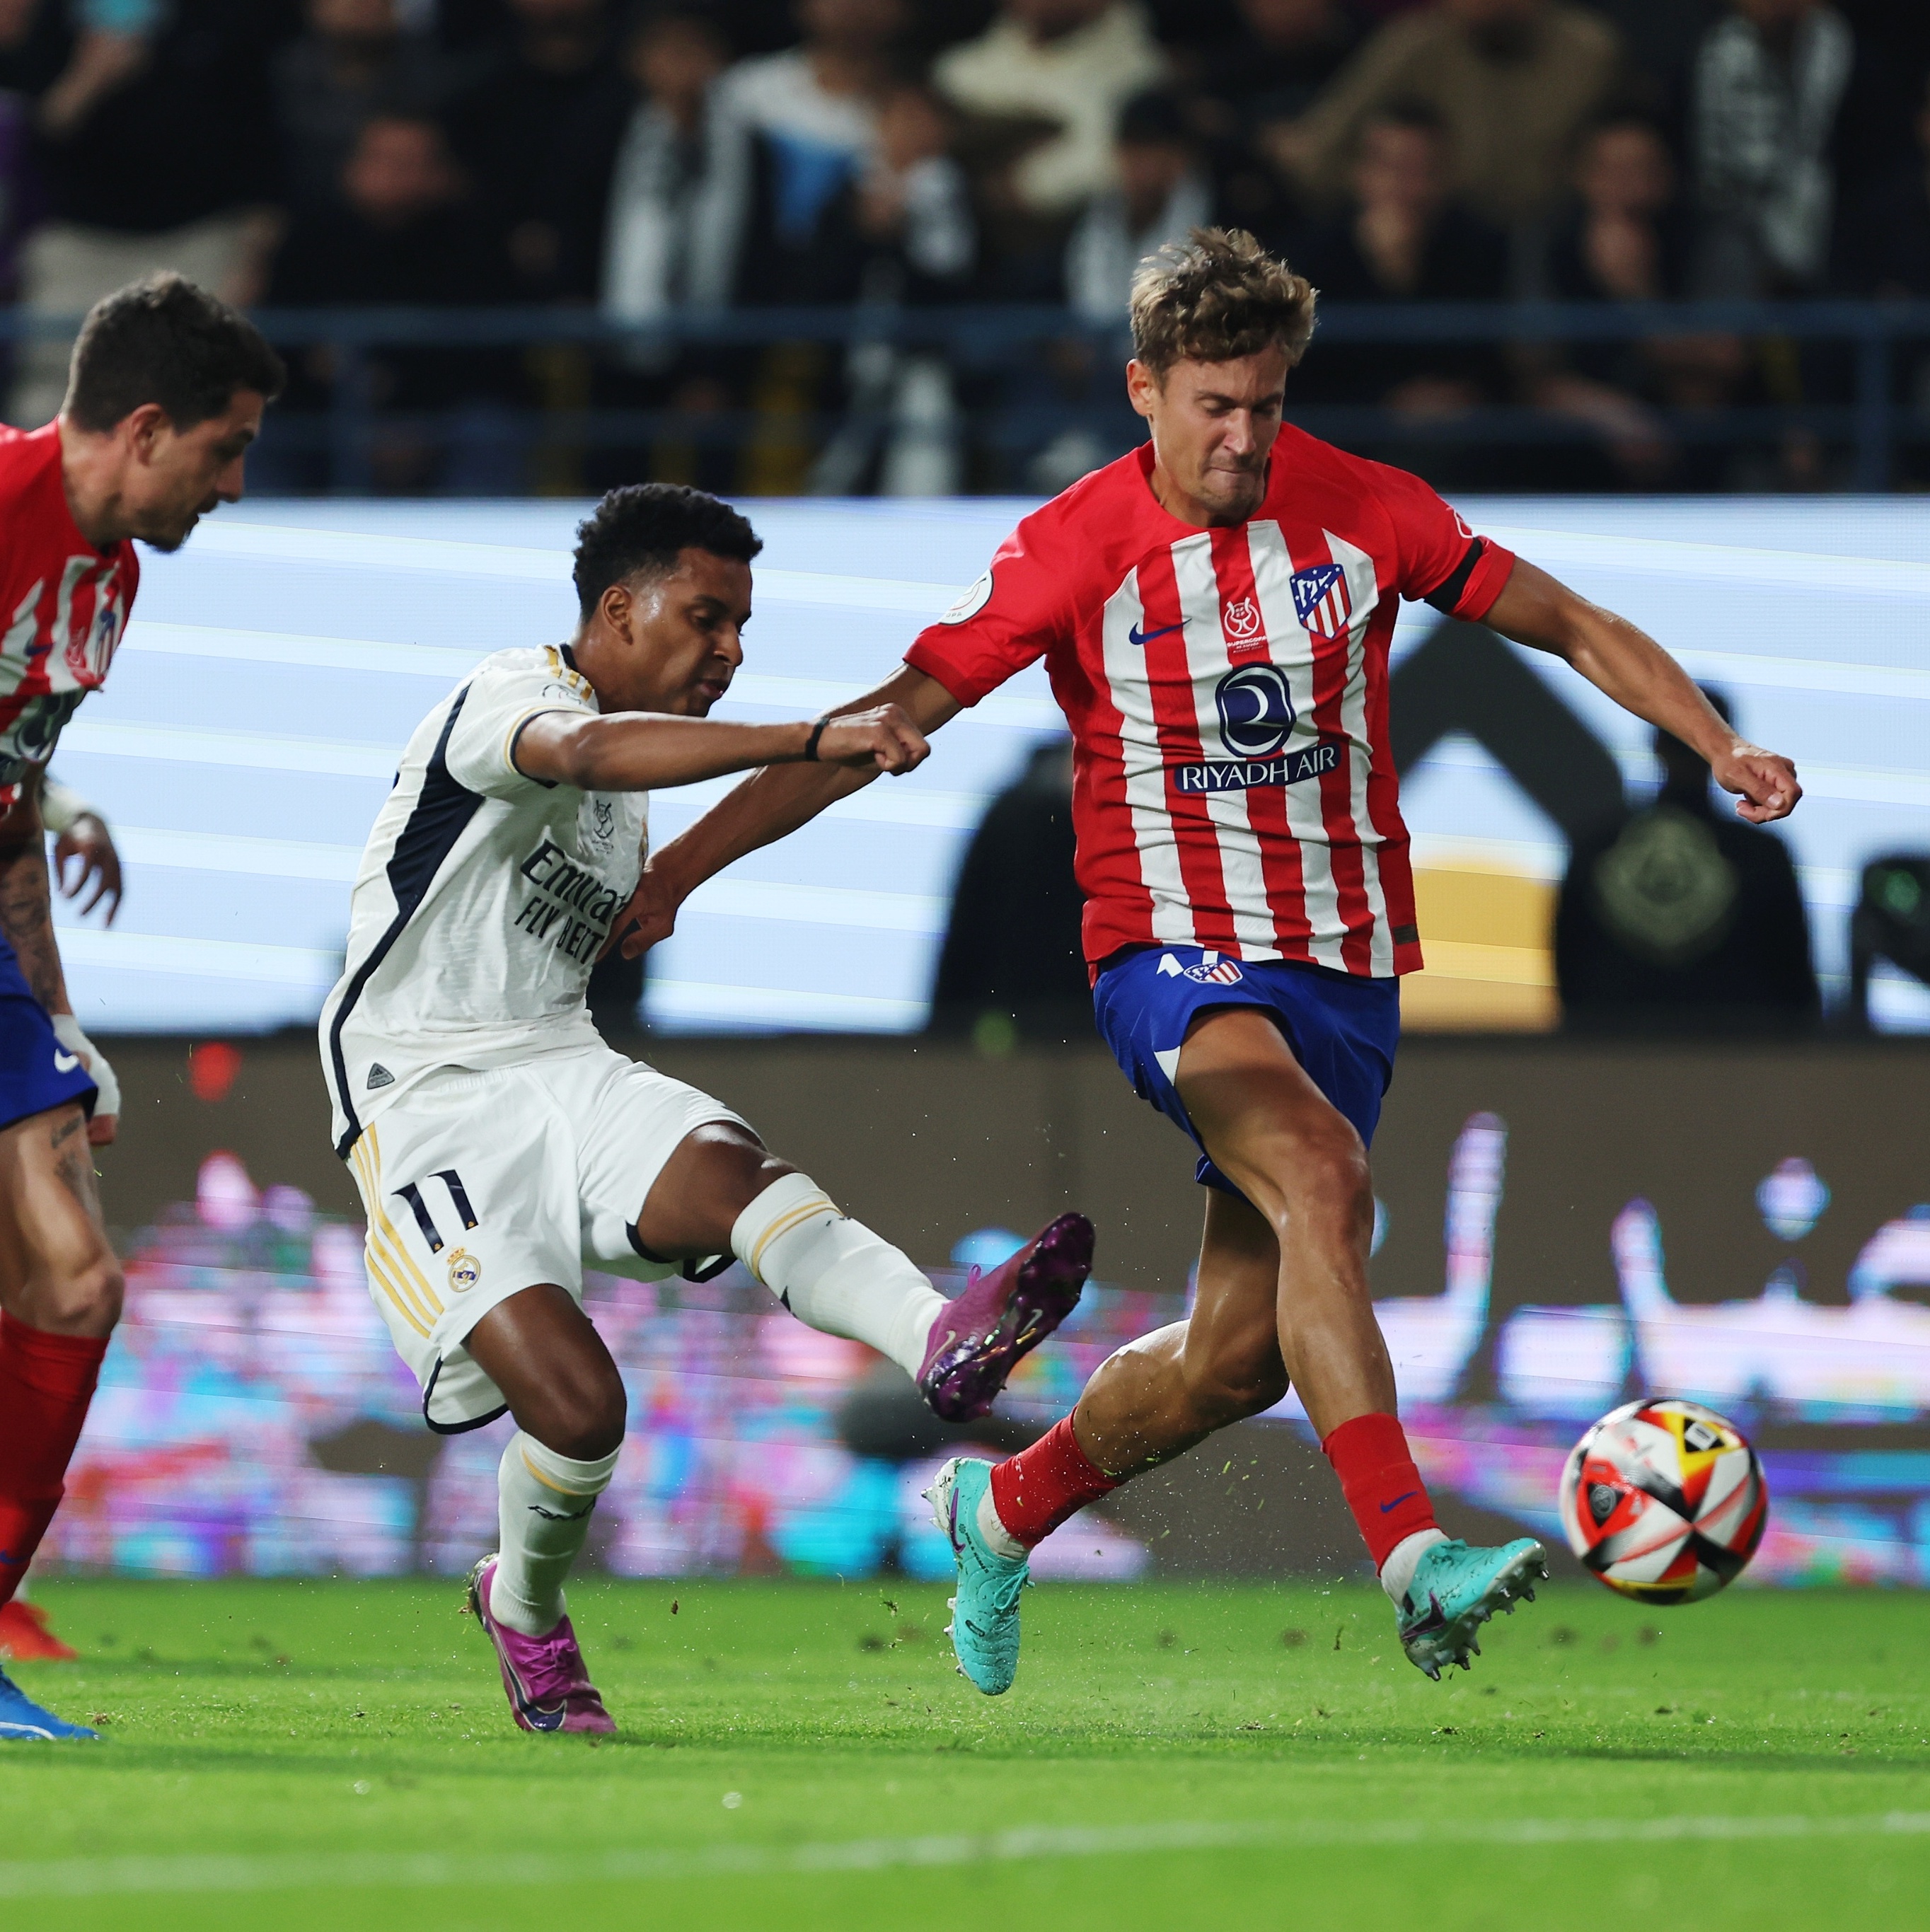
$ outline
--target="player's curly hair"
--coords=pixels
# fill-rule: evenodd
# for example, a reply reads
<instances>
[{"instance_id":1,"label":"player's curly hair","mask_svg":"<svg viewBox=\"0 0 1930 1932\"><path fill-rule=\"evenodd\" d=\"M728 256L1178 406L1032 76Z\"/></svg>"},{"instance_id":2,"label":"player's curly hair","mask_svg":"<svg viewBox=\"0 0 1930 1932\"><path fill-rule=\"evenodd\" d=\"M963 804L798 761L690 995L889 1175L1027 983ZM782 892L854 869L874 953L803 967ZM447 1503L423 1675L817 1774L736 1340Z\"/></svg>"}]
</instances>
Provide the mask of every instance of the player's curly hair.
<instances>
[{"instance_id":1,"label":"player's curly hair","mask_svg":"<svg viewBox=\"0 0 1930 1932\"><path fill-rule=\"evenodd\" d=\"M683 549L694 548L749 563L764 548L749 523L730 506L706 492L689 486L653 483L620 488L608 493L578 529L573 573L582 616L590 615L609 586L641 576L674 570Z\"/></svg>"},{"instance_id":2,"label":"player's curly hair","mask_svg":"<svg viewBox=\"0 0 1930 1932\"><path fill-rule=\"evenodd\" d=\"M1220 362L1250 356L1277 344L1285 350L1292 367L1304 353L1315 326L1317 292L1310 283L1242 230L1196 229L1186 244L1171 244L1142 262L1133 281L1130 317L1136 357L1160 379L1180 359Z\"/></svg>"}]
</instances>

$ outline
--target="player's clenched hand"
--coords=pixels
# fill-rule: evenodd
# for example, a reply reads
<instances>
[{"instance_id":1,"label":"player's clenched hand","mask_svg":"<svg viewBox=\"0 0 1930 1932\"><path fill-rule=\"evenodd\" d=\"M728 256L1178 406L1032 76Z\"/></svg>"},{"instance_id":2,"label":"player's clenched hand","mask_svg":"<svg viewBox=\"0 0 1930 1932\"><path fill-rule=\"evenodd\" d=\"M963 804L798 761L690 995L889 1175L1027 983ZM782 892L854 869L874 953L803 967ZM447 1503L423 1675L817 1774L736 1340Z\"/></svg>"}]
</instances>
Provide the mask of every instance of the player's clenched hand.
<instances>
[{"instance_id":1,"label":"player's clenched hand","mask_svg":"<svg viewBox=\"0 0 1930 1932\"><path fill-rule=\"evenodd\" d=\"M1712 761L1711 770L1716 782L1727 791L1740 795L1736 808L1738 816L1754 823L1763 824L1787 817L1803 794L1793 764L1789 759L1739 741L1731 752Z\"/></svg>"},{"instance_id":2,"label":"player's clenched hand","mask_svg":"<svg viewBox=\"0 0 1930 1932\"><path fill-rule=\"evenodd\" d=\"M929 746L923 734L898 704L886 704L863 712L836 717L825 723L815 752L818 761L899 775L914 770L929 756Z\"/></svg>"},{"instance_id":3,"label":"player's clenched hand","mask_svg":"<svg viewBox=\"0 0 1930 1932\"><path fill-rule=\"evenodd\" d=\"M672 934L680 902L662 877L647 864L630 899L617 919L599 958L614 949L626 958L635 958Z\"/></svg>"}]
</instances>

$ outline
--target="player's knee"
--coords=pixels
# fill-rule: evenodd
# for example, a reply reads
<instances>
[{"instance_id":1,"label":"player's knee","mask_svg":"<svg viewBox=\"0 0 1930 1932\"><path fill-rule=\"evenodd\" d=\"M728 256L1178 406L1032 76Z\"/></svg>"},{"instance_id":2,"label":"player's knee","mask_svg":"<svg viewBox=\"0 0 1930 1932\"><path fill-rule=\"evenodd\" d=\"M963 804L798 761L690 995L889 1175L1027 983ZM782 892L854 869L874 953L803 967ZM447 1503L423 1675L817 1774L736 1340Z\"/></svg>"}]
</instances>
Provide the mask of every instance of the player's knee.
<instances>
[{"instance_id":1,"label":"player's knee","mask_svg":"<svg viewBox=\"0 0 1930 1932\"><path fill-rule=\"evenodd\" d=\"M1373 1212L1372 1176L1365 1147L1351 1124L1337 1116L1330 1123L1300 1138L1292 1153L1292 1184L1283 1203L1282 1220L1288 1220L1315 1205L1324 1214L1337 1214L1349 1222L1370 1226Z\"/></svg>"},{"instance_id":2,"label":"player's knee","mask_svg":"<svg viewBox=\"0 0 1930 1932\"><path fill-rule=\"evenodd\" d=\"M539 1439L560 1455L580 1461L593 1461L611 1454L622 1446L627 1426L627 1399L621 1379L613 1364L608 1375L597 1377L573 1390L560 1413L539 1432Z\"/></svg>"}]
</instances>

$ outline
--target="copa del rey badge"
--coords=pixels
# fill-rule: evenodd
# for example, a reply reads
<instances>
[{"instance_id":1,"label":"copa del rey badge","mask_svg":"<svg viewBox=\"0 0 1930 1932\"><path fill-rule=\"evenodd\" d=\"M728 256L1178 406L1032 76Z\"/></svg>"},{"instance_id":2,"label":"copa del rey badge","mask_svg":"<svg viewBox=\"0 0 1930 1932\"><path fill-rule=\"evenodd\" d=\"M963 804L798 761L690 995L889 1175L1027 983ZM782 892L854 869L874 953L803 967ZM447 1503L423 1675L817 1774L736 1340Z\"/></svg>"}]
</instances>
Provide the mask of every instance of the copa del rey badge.
<instances>
[{"instance_id":1,"label":"copa del rey badge","mask_svg":"<svg viewBox=\"0 0 1930 1932\"><path fill-rule=\"evenodd\" d=\"M1352 614L1351 597L1344 569L1340 565L1328 563L1295 572L1290 580L1296 612L1304 630L1328 640L1339 640L1346 634Z\"/></svg>"}]
</instances>

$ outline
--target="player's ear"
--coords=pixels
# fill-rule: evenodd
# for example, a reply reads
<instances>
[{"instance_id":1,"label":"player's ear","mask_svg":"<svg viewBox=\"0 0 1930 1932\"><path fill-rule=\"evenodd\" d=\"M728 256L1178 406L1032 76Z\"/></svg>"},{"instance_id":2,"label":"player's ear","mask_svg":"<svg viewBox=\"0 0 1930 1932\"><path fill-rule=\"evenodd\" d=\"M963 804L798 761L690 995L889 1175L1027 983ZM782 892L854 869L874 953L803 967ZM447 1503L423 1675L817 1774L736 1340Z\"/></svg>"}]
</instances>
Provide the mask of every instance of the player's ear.
<instances>
[{"instance_id":1,"label":"player's ear","mask_svg":"<svg viewBox=\"0 0 1930 1932\"><path fill-rule=\"evenodd\" d=\"M1136 412L1149 421L1162 386L1159 374L1136 357L1130 359L1126 367L1126 385L1129 402Z\"/></svg>"},{"instance_id":2,"label":"player's ear","mask_svg":"<svg viewBox=\"0 0 1930 1932\"><path fill-rule=\"evenodd\" d=\"M128 446L143 461L150 460L173 424L164 409L158 403L146 403L134 410L118 426L119 433L127 439Z\"/></svg>"},{"instance_id":3,"label":"player's ear","mask_svg":"<svg viewBox=\"0 0 1930 1932\"><path fill-rule=\"evenodd\" d=\"M627 640L633 638L633 623L637 614L637 600L631 586L620 580L608 586L599 599L597 609L606 623L619 636Z\"/></svg>"}]
</instances>

